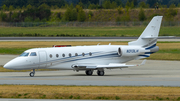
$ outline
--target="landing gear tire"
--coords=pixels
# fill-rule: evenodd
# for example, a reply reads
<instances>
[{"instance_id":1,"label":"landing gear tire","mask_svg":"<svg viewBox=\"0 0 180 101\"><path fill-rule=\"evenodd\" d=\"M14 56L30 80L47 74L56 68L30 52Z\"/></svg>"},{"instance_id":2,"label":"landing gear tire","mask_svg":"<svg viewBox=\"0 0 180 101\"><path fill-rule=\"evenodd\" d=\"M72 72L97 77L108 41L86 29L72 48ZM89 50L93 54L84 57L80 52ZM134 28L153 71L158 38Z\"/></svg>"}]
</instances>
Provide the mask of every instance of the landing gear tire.
<instances>
[{"instance_id":1,"label":"landing gear tire","mask_svg":"<svg viewBox=\"0 0 180 101\"><path fill-rule=\"evenodd\" d=\"M29 75L30 77L34 77L35 73L35 69L32 69Z\"/></svg>"},{"instance_id":2,"label":"landing gear tire","mask_svg":"<svg viewBox=\"0 0 180 101\"><path fill-rule=\"evenodd\" d=\"M29 77L34 77L34 73L32 72L31 71L29 75L31 76Z\"/></svg>"},{"instance_id":3,"label":"landing gear tire","mask_svg":"<svg viewBox=\"0 0 180 101\"><path fill-rule=\"evenodd\" d=\"M98 76L104 76L105 72L104 71L100 71L98 70L97 72Z\"/></svg>"},{"instance_id":4,"label":"landing gear tire","mask_svg":"<svg viewBox=\"0 0 180 101\"><path fill-rule=\"evenodd\" d=\"M93 74L93 70L87 70L85 71L86 75L92 75Z\"/></svg>"}]
</instances>

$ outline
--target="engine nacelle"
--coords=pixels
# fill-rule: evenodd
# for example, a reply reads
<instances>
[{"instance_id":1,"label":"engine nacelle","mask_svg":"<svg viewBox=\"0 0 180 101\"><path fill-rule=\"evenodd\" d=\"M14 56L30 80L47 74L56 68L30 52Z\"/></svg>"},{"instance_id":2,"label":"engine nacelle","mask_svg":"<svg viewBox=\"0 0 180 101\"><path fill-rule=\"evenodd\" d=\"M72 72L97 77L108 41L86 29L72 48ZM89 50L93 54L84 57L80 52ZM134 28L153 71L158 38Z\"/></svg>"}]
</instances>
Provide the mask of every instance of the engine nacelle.
<instances>
[{"instance_id":1,"label":"engine nacelle","mask_svg":"<svg viewBox=\"0 0 180 101\"><path fill-rule=\"evenodd\" d=\"M120 47L118 48L118 52L119 56L123 57L136 56L143 54L146 52L145 48L135 47L131 47L133 46L129 47Z\"/></svg>"}]
</instances>

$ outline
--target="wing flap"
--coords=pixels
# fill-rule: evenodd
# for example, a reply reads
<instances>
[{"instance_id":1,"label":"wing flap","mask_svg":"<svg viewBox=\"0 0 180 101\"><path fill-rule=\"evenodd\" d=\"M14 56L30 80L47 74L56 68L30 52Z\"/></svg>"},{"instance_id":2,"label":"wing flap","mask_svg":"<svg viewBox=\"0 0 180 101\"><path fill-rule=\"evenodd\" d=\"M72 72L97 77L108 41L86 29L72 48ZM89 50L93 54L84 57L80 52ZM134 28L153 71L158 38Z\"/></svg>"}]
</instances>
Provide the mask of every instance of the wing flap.
<instances>
[{"instance_id":1,"label":"wing flap","mask_svg":"<svg viewBox=\"0 0 180 101\"><path fill-rule=\"evenodd\" d=\"M131 66L135 66L133 65L120 64L112 64L112 63L108 65L97 65L97 68L126 68Z\"/></svg>"}]
</instances>

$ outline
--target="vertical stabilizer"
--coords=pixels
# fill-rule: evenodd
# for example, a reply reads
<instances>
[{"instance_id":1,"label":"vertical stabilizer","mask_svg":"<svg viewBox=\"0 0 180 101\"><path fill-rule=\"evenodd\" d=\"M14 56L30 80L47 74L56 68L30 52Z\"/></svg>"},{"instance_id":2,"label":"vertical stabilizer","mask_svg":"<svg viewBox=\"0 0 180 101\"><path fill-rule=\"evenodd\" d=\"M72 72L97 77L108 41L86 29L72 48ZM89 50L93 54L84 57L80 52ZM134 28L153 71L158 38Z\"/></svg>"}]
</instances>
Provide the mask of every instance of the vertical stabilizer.
<instances>
[{"instance_id":1,"label":"vertical stabilizer","mask_svg":"<svg viewBox=\"0 0 180 101\"><path fill-rule=\"evenodd\" d=\"M157 16L153 17L153 18L143 32L140 36L136 41L129 42L128 44L131 45L136 45L144 47L150 47L148 46L152 47L150 46L156 46L157 40L159 33L160 28L162 19L162 16Z\"/></svg>"}]
</instances>

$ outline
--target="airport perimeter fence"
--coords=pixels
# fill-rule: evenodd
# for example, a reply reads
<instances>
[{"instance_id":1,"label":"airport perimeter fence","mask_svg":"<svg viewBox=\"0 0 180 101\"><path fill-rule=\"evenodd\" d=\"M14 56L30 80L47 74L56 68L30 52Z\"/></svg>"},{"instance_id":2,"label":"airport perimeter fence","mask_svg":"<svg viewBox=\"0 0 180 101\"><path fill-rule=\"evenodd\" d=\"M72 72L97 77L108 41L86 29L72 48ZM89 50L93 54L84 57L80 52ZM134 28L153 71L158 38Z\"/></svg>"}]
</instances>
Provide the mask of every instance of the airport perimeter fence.
<instances>
[{"instance_id":1,"label":"airport perimeter fence","mask_svg":"<svg viewBox=\"0 0 180 101\"><path fill-rule=\"evenodd\" d=\"M0 26L3 27L111 27L126 26L124 27L133 26L131 27L136 26L148 26L146 25L150 22L144 21L145 22L136 21L138 22L134 21L129 21L131 22L11 22L13 23L0 22ZM162 26L180 26L180 21L168 22L163 21L162 24Z\"/></svg>"}]
</instances>

